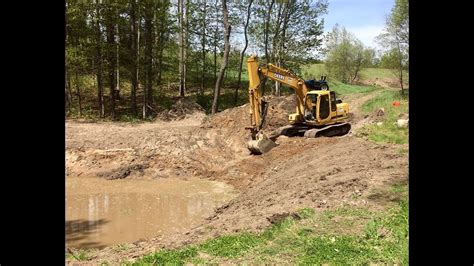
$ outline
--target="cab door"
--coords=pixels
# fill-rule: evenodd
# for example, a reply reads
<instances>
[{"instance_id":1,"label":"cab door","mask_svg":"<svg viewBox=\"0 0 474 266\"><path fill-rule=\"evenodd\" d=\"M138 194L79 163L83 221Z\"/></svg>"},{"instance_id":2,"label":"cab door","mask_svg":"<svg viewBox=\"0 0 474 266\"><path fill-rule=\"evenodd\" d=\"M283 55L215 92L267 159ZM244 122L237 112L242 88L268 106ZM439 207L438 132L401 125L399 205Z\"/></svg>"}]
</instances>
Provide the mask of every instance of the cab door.
<instances>
[{"instance_id":1,"label":"cab door","mask_svg":"<svg viewBox=\"0 0 474 266\"><path fill-rule=\"evenodd\" d=\"M331 110L330 108L331 106L330 101L329 94L323 94L318 96L318 122L324 122L330 120L331 116L330 115Z\"/></svg>"},{"instance_id":2,"label":"cab door","mask_svg":"<svg viewBox=\"0 0 474 266\"><path fill-rule=\"evenodd\" d=\"M337 115L337 107L336 96L334 91L331 91L330 94L330 99L331 113L331 117L336 117Z\"/></svg>"}]
</instances>

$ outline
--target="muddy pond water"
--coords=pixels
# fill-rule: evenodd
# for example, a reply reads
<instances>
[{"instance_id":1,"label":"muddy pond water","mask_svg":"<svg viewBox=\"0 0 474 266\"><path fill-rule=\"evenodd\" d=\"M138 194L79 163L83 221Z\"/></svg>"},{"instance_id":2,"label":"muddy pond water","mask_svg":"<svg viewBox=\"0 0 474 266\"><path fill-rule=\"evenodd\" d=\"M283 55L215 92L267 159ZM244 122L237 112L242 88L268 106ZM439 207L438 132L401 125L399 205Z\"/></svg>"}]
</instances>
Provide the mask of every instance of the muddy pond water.
<instances>
[{"instance_id":1,"label":"muddy pond water","mask_svg":"<svg viewBox=\"0 0 474 266\"><path fill-rule=\"evenodd\" d=\"M211 215L214 209L237 195L231 186L220 182L203 180L195 178L186 180L172 178L153 180L108 180L92 177L66 177L66 246L80 248L102 248L112 245L130 243L140 240L160 235L165 236L171 234L183 232L201 224L207 216Z\"/></svg>"}]
</instances>

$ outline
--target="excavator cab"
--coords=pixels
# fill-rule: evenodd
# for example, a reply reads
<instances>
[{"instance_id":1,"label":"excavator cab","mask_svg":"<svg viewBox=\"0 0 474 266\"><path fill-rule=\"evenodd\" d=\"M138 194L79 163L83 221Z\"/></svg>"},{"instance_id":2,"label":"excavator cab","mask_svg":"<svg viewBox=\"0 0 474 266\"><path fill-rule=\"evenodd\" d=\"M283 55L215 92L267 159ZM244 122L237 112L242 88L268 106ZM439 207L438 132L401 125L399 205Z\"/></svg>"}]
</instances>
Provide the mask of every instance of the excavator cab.
<instances>
[{"instance_id":1,"label":"excavator cab","mask_svg":"<svg viewBox=\"0 0 474 266\"><path fill-rule=\"evenodd\" d=\"M306 121L311 122L313 121L319 123L326 120L330 117L332 109L335 111L336 106L334 92L330 92L326 91L322 92L318 91L309 91L305 98L305 115L304 117Z\"/></svg>"}]
</instances>

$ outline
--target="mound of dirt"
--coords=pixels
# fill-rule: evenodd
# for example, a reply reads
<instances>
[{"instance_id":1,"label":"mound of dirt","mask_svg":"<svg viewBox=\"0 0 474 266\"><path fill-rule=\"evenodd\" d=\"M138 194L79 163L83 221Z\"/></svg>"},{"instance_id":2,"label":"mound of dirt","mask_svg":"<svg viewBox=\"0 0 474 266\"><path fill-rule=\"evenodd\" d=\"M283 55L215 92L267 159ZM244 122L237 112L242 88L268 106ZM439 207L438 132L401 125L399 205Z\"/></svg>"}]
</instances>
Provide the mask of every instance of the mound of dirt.
<instances>
[{"instance_id":1,"label":"mound of dirt","mask_svg":"<svg viewBox=\"0 0 474 266\"><path fill-rule=\"evenodd\" d=\"M242 136L247 134L244 133L249 131L244 129L250 125L249 103L242 106L225 110L205 120L201 127L208 128L224 128ZM280 97L270 96L267 98L269 105L264 129L269 130L270 131L282 126L287 125L288 121L288 115L295 110L296 100L294 95Z\"/></svg>"},{"instance_id":2,"label":"mound of dirt","mask_svg":"<svg viewBox=\"0 0 474 266\"><path fill-rule=\"evenodd\" d=\"M189 99L185 98L179 98L169 109L161 111L157 115L157 120L165 121L180 120L192 117L201 117L205 116L205 111L203 107Z\"/></svg>"}]
</instances>

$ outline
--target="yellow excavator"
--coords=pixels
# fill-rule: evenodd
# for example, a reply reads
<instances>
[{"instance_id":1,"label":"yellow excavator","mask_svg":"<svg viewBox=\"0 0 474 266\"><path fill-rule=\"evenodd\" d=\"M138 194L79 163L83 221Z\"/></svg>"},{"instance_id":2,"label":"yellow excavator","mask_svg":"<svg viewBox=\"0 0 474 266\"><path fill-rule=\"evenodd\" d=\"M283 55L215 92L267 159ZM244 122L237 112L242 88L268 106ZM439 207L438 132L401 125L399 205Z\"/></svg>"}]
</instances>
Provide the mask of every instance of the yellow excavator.
<instances>
[{"instance_id":1,"label":"yellow excavator","mask_svg":"<svg viewBox=\"0 0 474 266\"><path fill-rule=\"evenodd\" d=\"M325 76L318 80L309 80L305 81L289 70L282 68L270 63L268 64L259 65L257 55L252 55L247 61L249 84L250 120L251 126L245 128L251 130L251 139L247 145L252 154L261 154L267 152L277 145L274 141L279 135L314 137L325 136L329 137L334 136L341 136L346 134L351 130L351 125L347 122L349 110L349 105L336 98L335 91L330 91ZM280 128L274 131L268 136L264 132L265 119L268 108L268 102L263 95L262 88L265 79L270 79L276 81L293 89L296 96L296 112L289 115L289 125Z\"/></svg>"}]
</instances>

